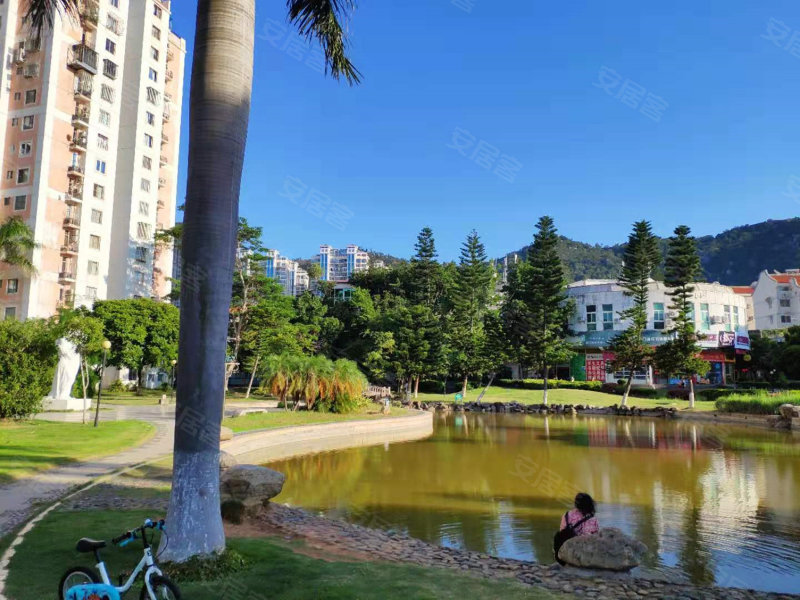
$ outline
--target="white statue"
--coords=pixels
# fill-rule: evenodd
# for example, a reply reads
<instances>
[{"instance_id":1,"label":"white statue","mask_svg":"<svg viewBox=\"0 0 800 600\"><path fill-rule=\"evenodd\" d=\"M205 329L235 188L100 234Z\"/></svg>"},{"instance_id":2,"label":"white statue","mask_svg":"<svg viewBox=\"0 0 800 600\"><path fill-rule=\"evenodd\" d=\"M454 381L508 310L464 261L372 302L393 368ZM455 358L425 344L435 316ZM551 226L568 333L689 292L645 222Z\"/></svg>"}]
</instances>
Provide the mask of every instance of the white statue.
<instances>
[{"instance_id":1,"label":"white statue","mask_svg":"<svg viewBox=\"0 0 800 600\"><path fill-rule=\"evenodd\" d=\"M59 359L55 372L52 387L49 395L45 400L46 407L55 410L83 410L83 400L72 399L71 393L74 382L79 371L81 358L75 345L66 338L61 338L56 341Z\"/></svg>"}]
</instances>

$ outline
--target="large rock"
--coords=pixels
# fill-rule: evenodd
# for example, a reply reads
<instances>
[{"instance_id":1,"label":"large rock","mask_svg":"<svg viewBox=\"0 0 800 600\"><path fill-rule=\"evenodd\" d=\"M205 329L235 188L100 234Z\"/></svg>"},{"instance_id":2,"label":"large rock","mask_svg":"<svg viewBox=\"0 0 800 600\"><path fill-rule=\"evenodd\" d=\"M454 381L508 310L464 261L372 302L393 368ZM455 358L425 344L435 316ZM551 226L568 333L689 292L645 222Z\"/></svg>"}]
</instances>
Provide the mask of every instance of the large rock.
<instances>
[{"instance_id":1,"label":"large rock","mask_svg":"<svg viewBox=\"0 0 800 600\"><path fill-rule=\"evenodd\" d=\"M627 571L639 565L647 551L647 547L643 543L628 536L616 528L605 528L593 535L578 536L565 541L559 552L559 558L569 565L581 568L598 569L617 571Z\"/></svg>"},{"instance_id":2,"label":"large rock","mask_svg":"<svg viewBox=\"0 0 800 600\"><path fill-rule=\"evenodd\" d=\"M254 513L262 506L266 505L270 499L280 494L285 480L284 474L265 467L250 465L237 465L229 468L223 472L220 478L220 498L223 517L234 522L241 522L243 516Z\"/></svg>"},{"instance_id":3,"label":"large rock","mask_svg":"<svg viewBox=\"0 0 800 600\"><path fill-rule=\"evenodd\" d=\"M234 435L233 430L225 426L221 426L220 433L220 441L227 441L233 439Z\"/></svg>"},{"instance_id":4,"label":"large rock","mask_svg":"<svg viewBox=\"0 0 800 600\"><path fill-rule=\"evenodd\" d=\"M779 407L779 412L782 417L786 419L800 418L800 407L789 404L784 404Z\"/></svg>"},{"instance_id":5,"label":"large rock","mask_svg":"<svg viewBox=\"0 0 800 600\"><path fill-rule=\"evenodd\" d=\"M232 454L225 451L220 451L219 458L219 465L221 473L239 464L237 460Z\"/></svg>"}]
</instances>

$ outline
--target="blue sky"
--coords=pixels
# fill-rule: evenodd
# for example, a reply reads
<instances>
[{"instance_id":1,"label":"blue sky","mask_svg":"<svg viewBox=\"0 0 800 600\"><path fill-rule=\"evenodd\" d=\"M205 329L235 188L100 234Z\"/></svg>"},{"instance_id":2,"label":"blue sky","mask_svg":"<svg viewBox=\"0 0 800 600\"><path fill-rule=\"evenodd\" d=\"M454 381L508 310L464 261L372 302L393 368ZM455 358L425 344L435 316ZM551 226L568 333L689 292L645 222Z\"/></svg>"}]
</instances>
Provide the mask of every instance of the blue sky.
<instances>
[{"instance_id":1,"label":"blue sky","mask_svg":"<svg viewBox=\"0 0 800 600\"><path fill-rule=\"evenodd\" d=\"M313 53L286 26L284 1L258 0L254 93L240 213L264 229L266 244L292 257L311 257L320 243L361 245L400 256L410 256L418 230L432 226L441 258L454 259L467 232L476 227L492 257L528 244L539 215L552 215L561 234L586 242L607 244L624 241L634 220L649 218L658 234L667 236L678 223L688 223L698 235L717 233L736 225L797 216L800 208L792 178L800 175L800 13L790 1L684 0L658 4L625 0L609 3L583 0L561 3L513 0L362 0L351 23L352 58L365 77L362 86L351 87L322 76ZM196 0L174 2L174 29L192 45ZM187 67L180 196L185 192L189 72Z\"/></svg>"}]
</instances>

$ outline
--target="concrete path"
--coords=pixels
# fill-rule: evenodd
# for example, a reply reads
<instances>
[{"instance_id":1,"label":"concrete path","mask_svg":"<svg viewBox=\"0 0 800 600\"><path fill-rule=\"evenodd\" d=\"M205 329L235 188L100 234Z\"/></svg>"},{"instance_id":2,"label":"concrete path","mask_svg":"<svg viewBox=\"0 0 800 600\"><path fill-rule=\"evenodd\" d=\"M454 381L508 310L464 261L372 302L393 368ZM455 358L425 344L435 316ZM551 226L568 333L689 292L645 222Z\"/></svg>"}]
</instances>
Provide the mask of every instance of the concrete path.
<instances>
[{"instance_id":1,"label":"concrete path","mask_svg":"<svg viewBox=\"0 0 800 600\"><path fill-rule=\"evenodd\" d=\"M54 502L68 494L74 488L86 485L97 478L131 466L152 460L171 453L173 448L175 406L116 406L111 410L100 411L100 421L125 420L142 420L154 424L157 429L155 436L143 444L108 457L71 464L45 471L28 478L0 486L0 538L26 521L42 505ZM80 422L82 418L81 413L43 413L36 418L53 421Z\"/></svg>"}]
</instances>

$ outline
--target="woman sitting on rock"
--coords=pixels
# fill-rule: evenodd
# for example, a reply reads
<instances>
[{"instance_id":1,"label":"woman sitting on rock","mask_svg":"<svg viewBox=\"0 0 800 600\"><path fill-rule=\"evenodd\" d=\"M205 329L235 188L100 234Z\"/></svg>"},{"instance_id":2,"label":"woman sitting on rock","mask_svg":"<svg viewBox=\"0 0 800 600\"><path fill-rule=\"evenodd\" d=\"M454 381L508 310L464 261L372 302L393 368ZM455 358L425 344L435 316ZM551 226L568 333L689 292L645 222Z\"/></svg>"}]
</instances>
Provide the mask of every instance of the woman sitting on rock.
<instances>
[{"instance_id":1,"label":"woman sitting on rock","mask_svg":"<svg viewBox=\"0 0 800 600\"><path fill-rule=\"evenodd\" d=\"M598 520L595 517L595 505L594 501L590 495L585 493L578 493L575 498L574 502L575 508L572 509L562 517L560 530L564 530L569 526L574 532L575 536L596 534L599 530Z\"/></svg>"}]
</instances>

